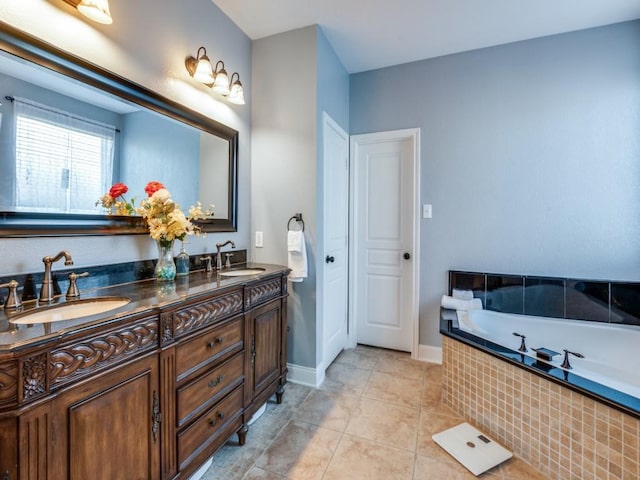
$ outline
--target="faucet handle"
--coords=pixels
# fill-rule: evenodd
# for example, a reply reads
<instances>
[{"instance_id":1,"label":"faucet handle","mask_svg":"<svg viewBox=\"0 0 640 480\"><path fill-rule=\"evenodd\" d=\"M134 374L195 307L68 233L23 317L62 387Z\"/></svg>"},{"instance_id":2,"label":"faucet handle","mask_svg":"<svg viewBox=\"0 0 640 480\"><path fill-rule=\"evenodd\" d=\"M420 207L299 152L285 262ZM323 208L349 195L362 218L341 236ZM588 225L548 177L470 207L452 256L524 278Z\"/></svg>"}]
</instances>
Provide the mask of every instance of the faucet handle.
<instances>
[{"instance_id":1,"label":"faucet handle","mask_svg":"<svg viewBox=\"0 0 640 480\"><path fill-rule=\"evenodd\" d=\"M521 344L517 351L524 353L528 351L525 340L526 340L526 336L522 334L516 332L512 332L513 335L521 338Z\"/></svg>"},{"instance_id":2,"label":"faucet handle","mask_svg":"<svg viewBox=\"0 0 640 480\"><path fill-rule=\"evenodd\" d=\"M206 262L205 267L205 271L208 272L212 272L213 268L212 267L212 257L209 255L205 256L203 256L199 258L199 260L202 264L202 262Z\"/></svg>"},{"instance_id":3,"label":"faucet handle","mask_svg":"<svg viewBox=\"0 0 640 480\"><path fill-rule=\"evenodd\" d=\"M12 280L8 282L0 285L0 288L9 288L9 293L6 300L4 305L4 309L14 309L16 310L22 307L22 300L18 297L17 290L20 284L16 281Z\"/></svg>"},{"instance_id":4,"label":"faucet handle","mask_svg":"<svg viewBox=\"0 0 640 480\"><path fill-rule=\"evenodd\" d=\"M231 266L231 256L232 258L234 254L232 253L226 253L225 256L225 268L230 268Z\"/></svg>"},{"instance_id":5,"label":"faucet handle","mask_svg":"<svg viewBox=\"0 0 640 480\"><path fill-rule=\"evenodd\" d=\"M80 274L76 274L75 272L71 272L68 276L69 280L69 286L66 295L66 299L71 299L76 298L80 296L80 292L77 286L77 279L87 277L90 275L89 272L84 272Z\"/></svg>"},{"instance_id":6,"label":"faucet handle","mask_svg":"<svg viewBox=\"0 0 640 480\"><path fill-rule=\"evenodd\" d=\"M567 369L571 369L573 368L570 364L569 359L569 355L572 355L578 358L586 358L581 353L575 352L570 351L566 349L564 349L564 359L562 365L561 363L561 368Z\"/></svg>"}]
</instances>

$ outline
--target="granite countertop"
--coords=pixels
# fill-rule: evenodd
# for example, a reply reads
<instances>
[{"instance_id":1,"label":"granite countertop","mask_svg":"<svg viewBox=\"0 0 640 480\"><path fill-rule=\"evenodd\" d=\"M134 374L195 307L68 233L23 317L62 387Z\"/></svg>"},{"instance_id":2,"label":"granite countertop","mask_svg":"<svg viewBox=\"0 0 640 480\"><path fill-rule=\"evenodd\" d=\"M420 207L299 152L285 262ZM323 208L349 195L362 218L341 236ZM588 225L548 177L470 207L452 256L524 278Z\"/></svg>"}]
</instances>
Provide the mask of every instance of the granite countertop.
<instances>
[{"instance_id":1,"label":"granite countertop","mask_svg":"<svg viewBox=\"0 0 640 480\"><path fill-rule=\"evenodd\" d=\"M192 272L187 276L177 278L175 282L157 282L153 279L143 280L90 290L81 290L81 300L102 297L126 297L131 301L123 306L103 313L67 320L36 324L15 324L10 321L13 317L42 308L70 303L75 300L66 300L64 295L55 298L49 306L37 307L35 301L26 302L20 312L0 311L0 354L7 353L62 339L66 336L107 323L118 321L125 317L157 311L161 308L175 307L199 296L253 282L265 277L287 271L287 267L268 264L248 263L241 265L234 265L233 269L246 268L259 268L265 270L258 274L226 277L215 272L207 273L203 270Z\"/></svg>"}]
</instances>

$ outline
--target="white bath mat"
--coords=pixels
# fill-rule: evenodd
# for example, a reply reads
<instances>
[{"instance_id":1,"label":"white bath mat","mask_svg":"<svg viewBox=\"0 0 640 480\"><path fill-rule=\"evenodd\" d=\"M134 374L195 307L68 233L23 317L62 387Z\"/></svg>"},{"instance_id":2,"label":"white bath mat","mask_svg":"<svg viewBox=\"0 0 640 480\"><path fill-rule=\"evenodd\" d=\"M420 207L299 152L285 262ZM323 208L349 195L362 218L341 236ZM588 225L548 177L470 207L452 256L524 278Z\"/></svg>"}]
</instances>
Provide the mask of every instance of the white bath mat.
<instances>
[{"instance_id":1,"label":"white bath mat","mask_svg":"<svg viewBox=\"0 0 640 480\"><path fill-rule=\"evenodd\" d=\"M467 423L463 423L457 426L433 435L432 439L472 473L477 476L507 460L513 456L511 452L487 437L479 431Z\"/></svg>"}]
</instances>

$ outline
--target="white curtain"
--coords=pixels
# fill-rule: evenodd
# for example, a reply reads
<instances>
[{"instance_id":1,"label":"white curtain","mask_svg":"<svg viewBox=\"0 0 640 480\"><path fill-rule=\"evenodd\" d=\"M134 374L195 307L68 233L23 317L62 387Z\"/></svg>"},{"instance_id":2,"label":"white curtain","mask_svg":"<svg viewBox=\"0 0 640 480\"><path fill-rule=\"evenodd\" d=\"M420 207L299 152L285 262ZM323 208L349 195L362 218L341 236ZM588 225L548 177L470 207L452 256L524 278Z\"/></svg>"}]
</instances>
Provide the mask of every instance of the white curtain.
<instances>
[{"instance_id":1,"label":"white curtain","mask_svg":"<svg viewBox=\"0 0 640 480\"><path fill-rule=\"evenodd\" d=\"M79 117L64 111L21 98L14 98L16 144L16 174L15 205L17 210L48 212L83 213L99 213L101 208L95 206L95 201L110 188L112 181L116 127Z\"/></svg>"}]
</instances>

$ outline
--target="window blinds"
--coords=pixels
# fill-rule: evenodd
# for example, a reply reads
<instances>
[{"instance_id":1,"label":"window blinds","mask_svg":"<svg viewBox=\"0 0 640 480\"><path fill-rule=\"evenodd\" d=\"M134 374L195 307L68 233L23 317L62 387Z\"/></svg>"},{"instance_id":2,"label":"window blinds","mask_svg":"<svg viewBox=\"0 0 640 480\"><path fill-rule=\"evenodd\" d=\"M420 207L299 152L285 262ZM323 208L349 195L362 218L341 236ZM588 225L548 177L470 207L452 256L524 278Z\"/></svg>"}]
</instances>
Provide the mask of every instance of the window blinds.
<instances>
[{"instance_id":1,"label":"window blinds","mask_svg":"<svg viewBox=\"0 0 640 480\"><path fill-rule=\"evenodd\" d=\"M79 117L64 111L16 97L14 102L16 142L16 193L15 204L17 210L74 213L99 213L99 207L95 207L95 201L111 187L112 179L115 138L115 127Z\"/></svg>"}]
</instances>

